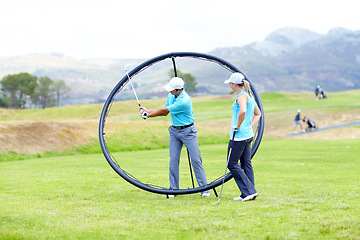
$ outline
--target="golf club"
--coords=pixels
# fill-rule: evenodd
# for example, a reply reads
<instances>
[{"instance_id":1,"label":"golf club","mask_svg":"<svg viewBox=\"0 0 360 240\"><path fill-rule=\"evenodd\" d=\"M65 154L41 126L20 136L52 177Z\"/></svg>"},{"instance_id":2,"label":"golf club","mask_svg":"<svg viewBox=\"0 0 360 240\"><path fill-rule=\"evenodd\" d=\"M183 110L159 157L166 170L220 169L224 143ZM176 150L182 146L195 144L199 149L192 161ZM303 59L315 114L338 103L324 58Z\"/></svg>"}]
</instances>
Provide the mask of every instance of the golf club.
<instances>
[{"instance_id":1,"label":"golf club","mask_svg":"<svg viewBox=\"0 0 360 240\"><path fill-rule=\"evenodd\" d=\"M231 145L231 146L229 150L228 158L227 159L227 163L226 165L224 177L222 183L220 194L217 202L213 203L213 205L215 205L219 204L220 201L223 188L225 177L227 171L229 160L232 150L232 144ZM235 133L235 130L232 137L232 141L231 143L233 143L236 131Z\"/></svg>"},{"instance_id":2,"label":"golf club","mask_svg":"<svg viewBox=\"0 0 360 240\"><path fill-rule=\"evenodd\" d=\"M135 89L133 85L130 77L128 73L127 68L130 65L125 65L124 69L125 69L126 74L128 78L133 91L139 106L140 108L141 106L141 105L137 95ZM144 120L148 118L148 113L142 110L140 113L140 114Z\"/></svg>"},{"instance_id":3,"label":"golf club","mask_svg":"<svg viewBox=\"0 0 360 240\"><path fill-rule=\"evenodd\" d=\"M140 108L141 106L141 105L137 95L135 89L133 85L130 77L128 73L127 68L129 65L126 65L124 68L127 76L128 78L133 91L139 106Z\"/></svg>"},{"instance_id":4,"label":"golf club","mask_svg":"<svg viewBox=\"0 0 360 240\"><path fill-rule=\"evenodd\" d=\"M190 172L192 183L193 188L195 188L193 176L193 171L192 170L190 157L188 148L187 150L188 161L189 163Z\"/></svg>"}]
</instances>

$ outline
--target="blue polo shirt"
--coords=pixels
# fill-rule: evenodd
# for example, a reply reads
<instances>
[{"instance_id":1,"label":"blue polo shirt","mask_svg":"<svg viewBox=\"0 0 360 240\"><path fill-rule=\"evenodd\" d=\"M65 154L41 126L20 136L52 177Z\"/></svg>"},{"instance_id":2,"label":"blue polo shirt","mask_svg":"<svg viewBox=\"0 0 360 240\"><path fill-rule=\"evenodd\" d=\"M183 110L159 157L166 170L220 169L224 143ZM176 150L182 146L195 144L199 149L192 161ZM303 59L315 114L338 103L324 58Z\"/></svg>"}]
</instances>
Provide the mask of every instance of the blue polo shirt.
<instances>
[{"instance_id":1,"label":"blue polo shirt","mask_svg":"<svg viewBox=\"0 0 360 240\"><path fill-rule=\"evenodd\" d=\"M174 126L183 126L188 125L194 122L194 118L193 114L192 103L191 99L187 93L183 90L176 99L174 94L169 93L164 107L168 107L166 108L170 111L171 117L171 124Z\"/></svg>"}]
</instances>

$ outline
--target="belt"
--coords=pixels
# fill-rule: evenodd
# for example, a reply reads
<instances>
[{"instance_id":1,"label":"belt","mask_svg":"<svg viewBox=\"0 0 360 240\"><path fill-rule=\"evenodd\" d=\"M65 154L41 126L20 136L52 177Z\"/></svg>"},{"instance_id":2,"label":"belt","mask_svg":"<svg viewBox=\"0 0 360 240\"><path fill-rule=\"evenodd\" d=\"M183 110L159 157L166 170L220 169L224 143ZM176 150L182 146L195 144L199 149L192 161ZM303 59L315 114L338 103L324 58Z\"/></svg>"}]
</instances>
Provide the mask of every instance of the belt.
<instances>
[{"instance_id":1,"label":"belt","mask_svg":"<svg viewBox=\"0 0 360 240\"><path fill-rule=\"evenodd\" d=\"M191 124L183 126L171 126L179 130L182 129L189 127L195 124L193 123L191 123Z\"/></svg>"}]
</instances>

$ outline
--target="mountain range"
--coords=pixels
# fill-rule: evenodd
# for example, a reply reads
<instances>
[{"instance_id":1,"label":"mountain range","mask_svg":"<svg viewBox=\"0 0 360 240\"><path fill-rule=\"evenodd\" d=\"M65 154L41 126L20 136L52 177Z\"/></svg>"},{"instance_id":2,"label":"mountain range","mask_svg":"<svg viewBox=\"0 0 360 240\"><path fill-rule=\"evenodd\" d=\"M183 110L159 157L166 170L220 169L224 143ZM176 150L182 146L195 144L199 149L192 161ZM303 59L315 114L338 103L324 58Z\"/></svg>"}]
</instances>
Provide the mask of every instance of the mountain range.
<instances>
[{"instance_id":1,"label":"mountain range","mask_svg":"<svg viewBox=\"0 0 360 240\"><path fill-rule=\"evenodd\" d=\"M326 91L342 91L360 88L360 31L354 31L342 28L334 28L324 35L305 29L294 27L286 27L274 31L266 37L263 41L250 43L244 46L219 48L207 53L230 62L246 74L259 92L280 91L304 92L313 91L318 84ZM128 65L130 70L148 59L77 59L58 54L33 54L0 58L0 78L8 74L27 72L36 76L47 76L54 80L64 79L68 85L72 87L70 97L61 103L63 105L95 103L104 101L111 90L121 78L125 76L124 66ZM178 68L183 72L192 74L196 78L198 91L198 95L224 94L229 92L229 88L222 83L231 73L219 67L193 59L178 61ZM169 79L168 73L172 67L171 62L153 65L137 76L134 76L133 81L140 98L150 98L163 97L167 95L162 87ZM134 99L133 93L129 86L125 86L120 95L119 100Z\"/></svg>"}]
</instances>

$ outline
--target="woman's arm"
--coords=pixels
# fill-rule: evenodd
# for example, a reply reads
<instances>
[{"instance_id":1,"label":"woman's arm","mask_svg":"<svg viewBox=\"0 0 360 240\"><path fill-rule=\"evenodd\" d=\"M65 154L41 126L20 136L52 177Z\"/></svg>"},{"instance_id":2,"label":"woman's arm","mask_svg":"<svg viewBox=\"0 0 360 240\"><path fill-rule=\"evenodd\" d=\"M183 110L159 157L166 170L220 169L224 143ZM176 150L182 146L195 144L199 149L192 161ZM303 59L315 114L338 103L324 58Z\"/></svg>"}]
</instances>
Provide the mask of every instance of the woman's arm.
<instances>
[{"instance_id":1,"label":"woman's arm","mask_svg":"<svg viewBox=\"0 0 360 240\"><path fill-rule=\"evenodd\" d=\"M261 116L261 112L257 105L255 105L254 113L251 123L252 128L259 120Z\"/></svg>"},{"instance_id":2,"label":"woman's arm","mask_svg":"<svg viewBox=\"0 0 360 240\"><path fill-rule=\"evenodd\" d=\"M237 101L238 105L239 103L240 111L238 117L238 121L237 126L240 127L242 123L245 118L247 109L247 100L248 100L246 96L247 95L241 94L243 95L240 95Z\"/></svg>"}]
</instances>

